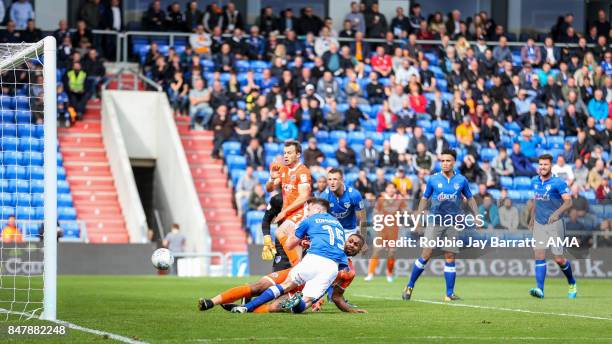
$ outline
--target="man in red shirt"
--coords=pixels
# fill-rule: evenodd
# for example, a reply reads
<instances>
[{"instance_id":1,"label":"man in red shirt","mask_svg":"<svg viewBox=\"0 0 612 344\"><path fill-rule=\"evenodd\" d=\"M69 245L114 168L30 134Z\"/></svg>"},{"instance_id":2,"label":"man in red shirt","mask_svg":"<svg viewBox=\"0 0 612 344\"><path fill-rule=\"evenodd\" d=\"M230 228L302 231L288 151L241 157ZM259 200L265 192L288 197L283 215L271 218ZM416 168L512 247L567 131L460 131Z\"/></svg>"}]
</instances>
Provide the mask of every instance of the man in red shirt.
<instances>
[{"instance_id":1,"label":"man in red shirt","mask_svg":"<svg viewBox=\"0 0 612 344\"><path fill-rule=\"evenodd\" d=\"M386 54L383 46L378 46L376 49L376 53L371 59L371 65L374 71L378 73L380 77L388 77L392 71L392 60L391 56Z\"/></svg>"}]
</instances>

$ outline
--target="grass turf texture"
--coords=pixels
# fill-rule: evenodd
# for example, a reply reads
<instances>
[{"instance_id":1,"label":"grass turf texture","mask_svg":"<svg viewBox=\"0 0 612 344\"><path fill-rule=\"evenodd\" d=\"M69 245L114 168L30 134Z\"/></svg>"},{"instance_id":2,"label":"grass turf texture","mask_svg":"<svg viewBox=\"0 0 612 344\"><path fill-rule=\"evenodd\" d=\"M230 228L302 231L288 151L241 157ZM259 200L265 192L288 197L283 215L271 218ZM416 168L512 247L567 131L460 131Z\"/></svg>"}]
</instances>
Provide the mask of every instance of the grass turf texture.
<instances>
[{"instance_id":1,"label":"grass turf texture","mask_svg":"<svg viewBox=\"0 0 612 344\"><path fill-rule=\"evenodd\" d=\"M402 301L400 295L405 282L404 277L390 284L380 277L371 282L364 282L360 276L347 291L346 296L350 302L368 310L369 314L352 314L340 313L333 304L325 303L323 312L299 315L287 314L230 314L219 307L205 312L196 311L196 301L201 296L211 297L229 287L255 280L257 278L202 278L95 276L61 276L58 283L58 318L82 326L154 343L217 342L257 342L268 343L287 341L300 343L318 341L341 343L370 342L374 343L437 342L471 343L476 342L526 342L537 341L560 342L564 339L580 338L579 342L612 342L612 280L579 280L579 299L572 300L566 299L567 287L564 279L547 279L545 300L534 299L528 295L528 290L535 282L530 278L458 278L456 291L464 300L456 303L487 307L517 309L535 312L582 315L607 318L603 320L552 314L539 314L502 310L458 307L420 302L415 300L441 301L444 293L444 281L442 277L423 276L418 282L413 295L414 301ZM25 322L0 322L0 343L109 343L110 339L70 329L68 335L45 338L6 336L6 325ZM39 321L29 321L28 324L44 324Z\"/></svg>"}]
</instances>

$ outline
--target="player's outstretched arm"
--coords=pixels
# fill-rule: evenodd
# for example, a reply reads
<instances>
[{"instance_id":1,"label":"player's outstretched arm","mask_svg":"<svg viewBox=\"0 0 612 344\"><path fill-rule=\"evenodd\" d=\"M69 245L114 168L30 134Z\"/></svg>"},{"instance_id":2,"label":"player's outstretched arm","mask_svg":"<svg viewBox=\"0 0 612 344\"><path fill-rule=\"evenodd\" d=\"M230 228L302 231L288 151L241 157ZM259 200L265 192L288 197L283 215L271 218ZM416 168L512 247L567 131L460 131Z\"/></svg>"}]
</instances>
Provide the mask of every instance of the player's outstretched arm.
<instances>
[{"instance_id":1,"label":"player's outstretched arm","mask_svg":"<svg viewBox=\"0 0 612 344\"><path fill-rule=\"evenodd\" d=\"M367 310L351 307L346 301L343 296L344 294L344 289L338 286L335 286L333 292L332 296L332 300L337 307L339 309L344 312L353 313L367 313Z\"/></svg>"}]
</instances>

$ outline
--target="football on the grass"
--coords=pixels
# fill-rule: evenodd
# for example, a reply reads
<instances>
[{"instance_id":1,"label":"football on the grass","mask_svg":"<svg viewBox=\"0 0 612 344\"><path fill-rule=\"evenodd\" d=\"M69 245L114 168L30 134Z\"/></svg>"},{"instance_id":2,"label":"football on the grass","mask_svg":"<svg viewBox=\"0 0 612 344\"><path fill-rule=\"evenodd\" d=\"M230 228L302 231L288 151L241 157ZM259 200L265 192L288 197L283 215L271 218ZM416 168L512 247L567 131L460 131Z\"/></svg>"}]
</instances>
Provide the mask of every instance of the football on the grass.
<instances>
[{"instance_id":1,"label":"football on the grass","mask_svg":"<svg viewBox=\"0 0 612 344\"><path fill-rule=\"evenodd\" d=\"M174 262L174 257L171 252L171 251L165 248L161 248L154 251L151 258L152 263L154 267L160 270L166 270L170 268Z\"/></svg>"}]
</instances>

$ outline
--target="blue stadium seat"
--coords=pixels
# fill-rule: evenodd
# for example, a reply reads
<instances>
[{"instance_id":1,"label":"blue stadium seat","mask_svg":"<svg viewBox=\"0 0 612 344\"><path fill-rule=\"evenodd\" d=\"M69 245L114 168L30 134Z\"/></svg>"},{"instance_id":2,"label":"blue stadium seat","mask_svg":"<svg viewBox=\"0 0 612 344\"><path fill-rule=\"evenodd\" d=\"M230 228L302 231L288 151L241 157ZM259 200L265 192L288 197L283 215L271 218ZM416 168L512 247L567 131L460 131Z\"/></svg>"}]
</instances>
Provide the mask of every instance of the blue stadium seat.
<instances>
[{"instance_id":1,"label":"blue stadium seat","mask_svg":"<svg viewBox=\"0 0 612 344\"><path fill-rule=\"evenodd\" d=\"M18 110L28 110L30 109L30 105L28 97L24 96L18 96L16 97L15 98L15 108Z\"/></svg>"},{"instance_id":2,"label":"blue stadium seat","mask_svg":"<svg viewBox=\"0 0 612 344\"><path fill-rule=\"evenodd\" d=\"M29 166L26 168L25 174L25 178L30 179L44 179L44 168L41 166ZM64 172L64 178L65 176L65 170ZM59 178L59 174L58 172L58 176Z\"/></svg>"},{"instance_id":3,"label":"blue stadium seat","mask_svg":"<svg viewBox=\"0 0 612 344\"><path fill-rule=\"evenodd\" d=\"M42 166L43 164L43 154L39 152L26 152L22 153L22 159L20 163L20 164L25 166L29 165L33 165Z\"/></svg>"},{"instance_id":4,"label":"blue stadium seat","mask_svg":"<svg viewBox=\"0 0 612 344\"><path fill-rule=\"evenodd\" d=\"M425 132L432 132L432 123L428 120L418 120L417 122L417 126L421 127Z\"/></svg>"},{"instance_id":5,"label":"blue stadium seat","mask_svg":"<svg viewBox=\"0 0 612 344\"><path fill-rule=\"evenodd\" d=\"M329 158L334 157L335 157L335 147L329 144L317 144L318 148L322 151L325 156Z\"/></svg>"},{"instance_id":6,"label":"blue stadium seat","mask_svg":"<svg viewBox=\"0 0 612 344\"><path fill-rule=\"evenodd\" d=\"M37 222L28 222L24 224L21 227L26 236L28 236L35 237L39 235L40 227L41 229L41 224Z\"/></svg>"},{"instance_id":7,"label":"blue stadium seat","mask_svg":"<svg viewBox=\"0 0 612 344\"><path fill-rule=\"evenodd\" d=\"M0 206L11 206L11 207L15 205L14 197L12 193L4 192L0 192Z\"/></svg>"},{"instance_id":8,"label":"blue stadium seat","mask_svg":"<svg viewBox=\"0 0 612 344\"><path fill-rule=\"evenodd\" d=\"M57 197L57 203L58 207L72 207L73 203L71 194L58 194ZM32 199L34 207L35 206L43 206L43 202L39 203L39 199L37 199L38 195L43 196L43 194L34 193Z\"/></svg>"},{"instance_id":9,"label":"blue stadium seat","mask_svg":"<svg viewBox=\"0 0 612 344\"><path fill-rule=\"evenodd\" d=\"M18 140L16 137L12 137L8 136L10 137L2 137L0 140L0 144L2 151L16 151L18 147Z\"/></svg>"},{"instance_id":10,"label":"blue stadium seat","mask_svg":"<svg viewBox=\"0 0 612 344\"><path fill-rule=\"evenodd\" d=\"M241 144L238 142L233 141L223 142L222 148L224 156L235 155L237 155L241 154Z\"/></svg>"},{"instance_id":11,"label":"blue stadium seat","mask_svg":"<svg viewBox=\"0 0 612 344\"><path fill-rule=\"evenodd\" d=\"M24 151L37 151L42 152L44 144L43 140L35 138L29 137L21 137L23 138L19 138L18 142L19 150Z\"/></svg>"},{"instance_id":12,"label":"blue stadium seat","mask_svg":"<svg viewBox=\"0 0 612 344\"><path fill-rule=\"evenodd\" d=\"M499 200L501 196L501 194L500 190L493 189L489 189L488 191L495 200Z\"/></svg>"},{"instance_id":13,"label":"blue stadium seat","mask_svg":"<svg viewBox=\"0 0 612 344\"><path fill-rule=\"evenodd\" d=\"M74 208L70 207L58 207L57 212L58 216L58 220L62 221L63 220L76 220L76 211Z\"/></svg>"},{"instance_id":14,"label":"blue stadium seat","mask_svg":"<svg viewBox=\"0 0 612 344\"><path fill-rule=\"evenodd\" d=\"M27 191L29 192L38 193L43 193L44 191L44 180L32 180L30 181L29 182L31 191ZM59 191L59 180L58 182L58 193ZM69 193L69 187L67 193Z\"/></svg>"},{"instance_id":15,"label":"blue stadium seat","mask_svg":"<svg viewBox=\"0 0 612 344\"><path fill-rule=\"evenodd\" d=\"M245 169L246 167L246 158L245 156L237 155L228 155L230 156L226 156L225 161L227 165L229 170L238 169Z\"/></svg>"},{"instance_id":16,"label":"blue stadium seat","mask_svg":"<svg viewBox=\"0 0 612 344\"><path fill-rule=\"evenodd\" d=\"M506 123L504 126L505 129L511 131L512 131L517 134L521 132L521 127L515 122L511 122L513 123Z\"/></svg>"},{"instance_id":17,"label":"blue stadium seat","mask_svg":"<svg viewBox=\"0 0 612 344\"><path fill-rule=\"evenodd\" d=\"M330 141L330 135L328 131L327 131L320 130L315 133L315 137L317 141L319 144L324 143L329 143Z\"/></svg>"},{"instance_id":18,"label":"blue stadium seat","mask_svg":"<svg viewBox=\"0 0 612 344\"><path fill-rule=\"evenodd\" d=\"M16 109L15 108L15 101L14 97L3 95L1 96L0 97L0 108L4 110Z\"/></svg>"},{"instance_id":19,"label":"blue stadium seat","mask_svg":"<svg viewBox=\"0 0 612 344\"><path fill-rule=\"evenodd\" d=\"M358 173L347 173L344 178L346 185L350 186L354 185L355 182L358 178Z\"/></svg>"},{"instance_id":20,"label":"blue stadium seat","mask_svg":"<svg viewBox=\"0 0 612 344\"><path fill-rule=\"evenodd\" d=\"M15 209L15 215L17 220L31 220L36 219L36 213L35 208L34 208L27 206L17 206Z\"/></svg>"},{"instance_id":21,"label":"blue stadium seat","mask_svg":"<svg viewBox=\"0 0 612 344\"><path fill-rule=\"evenodd\" d=\"M366 137L364 132L358 131L352 131L348 133L347 140L349 145L358 144L364 144L365 140Z\"/></svg>"},{"instance_id":22,"label":"blue stadium seat","mask_svg":"<svg viewBox=\"0 0 612 344\"><path fill-rule=\"evenodd\" d=\"M237 185L238 182L241 177L246 173L245 170L241 169L233 169L235 170L230 170L230 177L233 185Z\"/></svg>"},{"instance_id":23,"label":"blue stadium seat","mask_svg":"<svg viewBox=\"0 0 612 344\"><path fill-rule=\"evenodd\" d=\"M32 206L32 197L30 193L17 193L15 196L15 202L16 206L21 207L28 207Z\"/></svg>"},{"instance_id":24,"label":"blue stadium seat","mask_svg":"<svg viewBox=\"0 0 612 344\"><path fill-rule=\"evenodd\" d=\"M263 185L265 185L266 181L270 178L270 174L269 171L265 170L261 170L263 171L254 171L254 177Z\"/></svg>"},{"instance_id":25,"label":"blue stadium seat","mask_svg":"<svg viewBox=\"0 0 612 344\"><path fill-rule=\"evenodd\" d=\"M35 207L35 211L36 215L35 214L35 219L40 219L40 220L44 219L44 207Z\"/></svg>"},{"instance_id":26,"label":"blue stadium seat","mask_svg":"<svg viewBox=\"0 0 612 344\"><path fill-rule=\"evenodd\" d=\"M16 111L16 121L18 124L21 123L30 123L31 121L31 111L27 110Z\"/></svg>"},{"instance_id":27,"label":"blue stadium seat","mask_svg":"<svg viewBox=\"0 0 612 344\"><path fill-rule=\"evenodd\" d=\"M326 158L323 163L323 167L330 167L334 168L339 167L339 163L338 162L335 158L331 157L326 157Z\"/></svg>"},{"instance_id":28,"label":"blue stadium seat","mask_svg":"<svg viewBox=\"0 0 612 344\"><path fill-rule=\"evenodd\" d=\"M2 153L2 158L3 164L8 165L14 165L19 164L22 160L22 153L13 151L6 151Z\"/></svg>"},{"instance_id":29,"label":"blue stadium seat","mask_svg":"<svg viewBox=\"0 0 612 344\"><path fill-rule=\"evenodd\" d=\"M15 119L15 111L13 110L2 109L4 110L0 110L0 122L5 123L14 123Z\"/></svg>"},{"instance_id":30,"label":"blue stadium seat","mask_svg":"<svg viewBox=\"0 0 612 344\"><path fill-rule=\"evenodd\" d=\"M265 61L251 61L250 64L250 68L254 70L255 73L262 73L264 69L270 68L269 67L269 63Z\"/></svg>"},{"instance_id":31,"label":"blue stadium seat","mask_svg":"<svg viewBox=\"0 0 612 344\"><path fill-rule=\"evenodd\" d=\"M236 60L235 66L239 73L244 73L248 71L250 67L249 61L239 60L237 62Z\"/></svg>"},{"instance_id":32,"label":"blue stadium seat","mask_svg":"<svg viewBox=\"0 0 612 344\"><path fill-rule=\"evenodd\" d=\"M562 149L564 145L564 138L561 136L550 136L546 137L546 148L549 149Z\"/></svg>"},{"instance_id":33,"label":"blue stadium seat","mask_svg":"<svg viewBox=\"0 0 612 344\"><path fill-rule=\"evenodd\" d=\"M8 219L8 217L12 215L14 216L15 214L15 208L11 206L3 206L1 207L0 208L0 218L3 219Z\"/></svg>"},{"instance_id":34,"label":"blue stadium seat","mask_svg":"<svg viewBox=\"0 0 612 344\"><path fill-rule=\"evenodd\" d=\"M519 190L527 190L531 189L531 179L528 177L518 177L514 178L514 189Z\"/></svg>"},{"instance_id":35,"label":"blue stadium seat","mask_svg":"<svg viewBox=\"0 0 612 344\"><path fill-rule=\"evenodd\" d=\"M246 215L246 223L247 227L250 227L257 224L261 223L264 215L266 213L263 211L248 211Z\"/></svg>"},{"instance_id":36,"label":"blue stadium seat","mask_svg":"<svg viewBox=\"0 0 612 344\"><path fill-rule=\"evenodd\" d=\"M450 122L446 120L435 120L431 122L431 126L434 128L433 130L435 131L435 128L438 127L442 127L444 131L444 133L451 133Z\"/></svg>"},{"instance_id":37,"label":"blue stadium seat","mask_svg":"<svg viewBox=\"0 0 612 344\"><path fill-rule=\"evenodd\" d=\"M347 138L347 134L346 131L343 131L337 130L335 131L331 131L329 134L331 142L336 143L341 139L345 139Z\"/></svg>"},{"instance_id":38,"label":"blue stadium seat","mask_svg":"<svg viewBox=\"0 0 612 344\"><path fill-rule=\"evenodd\" d=\"M64 237L67 238L79 238L80 236L80 229L78 223L75 221L66 221L60 223L60 227L63 231Z\"/></svg>"},{"instance_id":39,"label":"blue stadium seat","mask_svg":"<svg viewBox=\"0 0 612 344\"><path fill-rule=\"evenodd\" d=\"M497 149L488 148L484 148L480 150L480 154L481 158L482 161L486 160L491 161L495 158L496 158L499 153Z\"/></svg>"},{"instance_id":40,"label":"blue stadium seat","mask_svg":"<svg viewBox=\"0 0 612 344\"><path fill-rule=\"evenodd\" d=\"M589 190L579 193L584 197L590 202L595 202L596 198L595 192L592 190Z\"/></svg>"},{"instance_id":41,"label":"blue stadium seat","mask_svg":"<svg viewBox=\"0 0 612 344\"><path fill-rule=\"evenodd\" d=\"M3 178L8 179L28 179L27 177L26 168L22 166L12 165L6 165L8 166L3 166L1 167L2 173Z\"/></svg>"},{"instance_id":42,"label":"blue stadium seat","mask_svg":"<svg viewBox=\"0 0 612 344\"><path fill-rule=\"evenodd\" d=\"M282 151L282 146L277 143L265 143L264 146L264 150L266 154L276 155L281 153Z\"/></svg>"},{"instance_id":43,"label":"blue stadium seat","mask_svg":"<svg viewBox=\"0 0 612 344\"><path fill-rule=\"evenodd\" d=\"M504 188L509 189L507 190L513 189L514 182L512 177L506 176L501 176L500 179L500 183L502 188Z\"/></svg>"},{"instance_id":44,"label":"blue stadium seat","mask_svg":"<svg viewBox=\"0 0 612 344\"><path fill-rule=\"evenodd\" d=\"M2 137L8 137L6 136L16 137L18 133L16 124L11 123L1 123L0 126L0 133ZM0 113L1 115L1 110Z\"/></svg>"},{"instance_id":45,"label":"blue stadium seat","mask_svg":"<svg viewBox=\"0 0 612 344\"><path fill-rule=\"evenodd\" d=\"M42 193L32 193L32 206L39 207L43 207L44 205L44 194ZM62 197L66 195L70 196L70 194L59 194L59 192L57 196L59 200L61 196ZM58 206L59 204L59 202L58 201ZM69 205L72 206L72 204Z\"/></svg>"},{"instance_id":46,"label":"blue stadium seat","mask_svg":"<svg viewBox=\"0 0 612 344\"><path fill-rule=\"evenodd\" d=\"M70 185L68 185L68 182L64 180L58 180L57 183L57 192L60 193L70 193Z\"/></svg>"},{"instance_id":47,"label":"blue stadium seat","mask_svg":"<svg viewBox=\"0 0 612 344\"><path fill-rule=\"evenodd\" d=\"M521 202L521 194L519 190L508 190L508 192L507 194L509 198L513 200L513 202Z\"/></svg>"},{"instance_id":48,"label":"blue stadium seat","mask_svg":"<svg viewBox=\"0 0 612 344\"><path fill-rule=\"evenodd\" d=\"M455 135L451 134L444 134L444 138L448 141L449 145L453 148L456 148L458 144L457 140Z\"/></svg>"},{"instance_id":49,"label":"blue stadium seat","mask_svg":"<svg viewBox=\"0 0 612 344\"><path fill-rule=\"evenodd\" d=\"M594 205L590 206L590 212L592 212L596 217L601 219L605 219L607 215L606 214L606 205L596 204L598 205ZM611 207L611 212L612 210L612 204Z\"/></svg>"}]
</instances>

